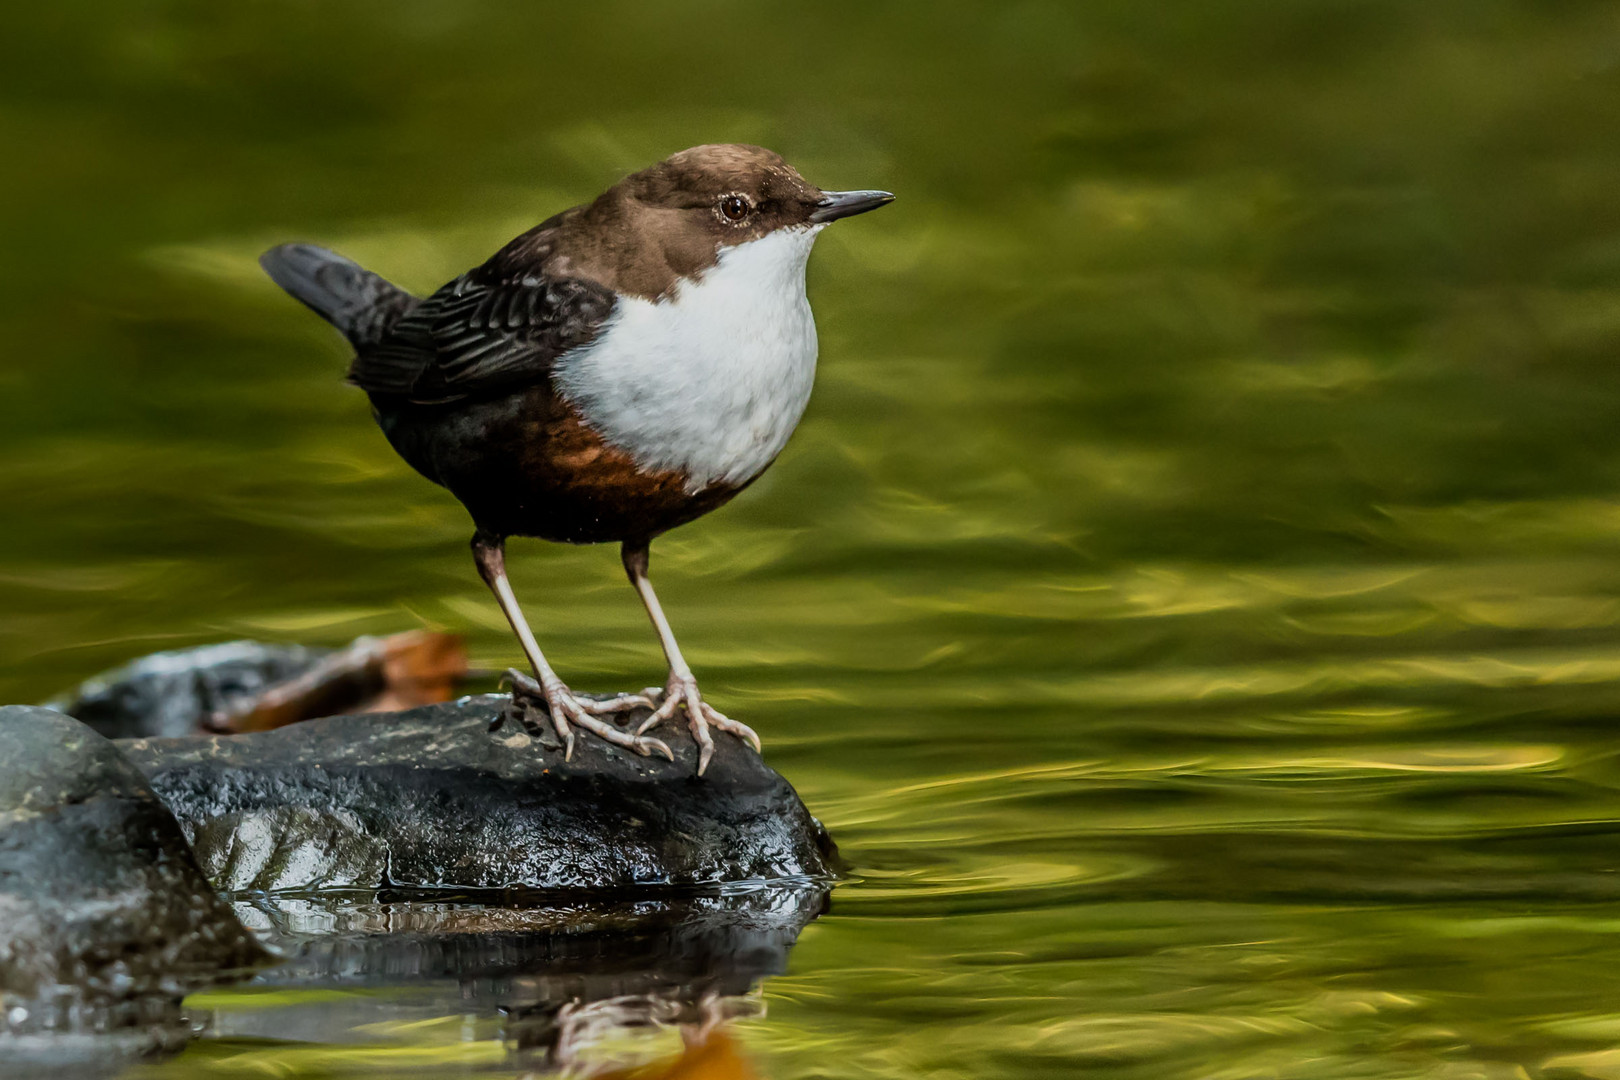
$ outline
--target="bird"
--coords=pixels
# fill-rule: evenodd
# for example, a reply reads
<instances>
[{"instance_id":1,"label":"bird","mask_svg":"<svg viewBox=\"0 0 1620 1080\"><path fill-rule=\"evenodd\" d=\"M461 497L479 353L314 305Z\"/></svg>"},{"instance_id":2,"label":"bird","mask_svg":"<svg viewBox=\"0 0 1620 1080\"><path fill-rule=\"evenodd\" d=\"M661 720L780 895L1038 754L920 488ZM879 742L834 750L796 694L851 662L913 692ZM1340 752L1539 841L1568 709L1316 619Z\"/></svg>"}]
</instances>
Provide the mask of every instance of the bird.
<instances>
[{"instance_id":1,"label":"bird","mask_svg":"<svg viewBox=\"0 0 1620 1080\"><path fill-rule=\"evenodd\" d=\"M895 196L880 190L822 191L770 149L738 143L688 148L616 182L595 199L553 215L425 298L416 296L333 251L300 242L265 251L259 263L275 283L339 330L355 351L346 378L368 395L375 420L396 452L421 475L449 490L471 515L473 561L521 645L531 671L508 670L514 714L535 734L543 712L571 761L577 729L641 755L675 757L666 743L646 732L682 712L699 751L697 775L705 773L714 752L713 729L761 746L754 730L716 710L701 692L649 580L651 541L729 502L758 478L782 452L808 404L815 372L818 339L804 279L814 240L830 223L886 205ZM574 544L618 543L625 572L645 608L669 665L664 688L602 697L577 694L553 671L531 631L505 572L505 546L511 536ZM640 707L653 710L634 732L611 721Z\"/></svg>"}]
</instances>

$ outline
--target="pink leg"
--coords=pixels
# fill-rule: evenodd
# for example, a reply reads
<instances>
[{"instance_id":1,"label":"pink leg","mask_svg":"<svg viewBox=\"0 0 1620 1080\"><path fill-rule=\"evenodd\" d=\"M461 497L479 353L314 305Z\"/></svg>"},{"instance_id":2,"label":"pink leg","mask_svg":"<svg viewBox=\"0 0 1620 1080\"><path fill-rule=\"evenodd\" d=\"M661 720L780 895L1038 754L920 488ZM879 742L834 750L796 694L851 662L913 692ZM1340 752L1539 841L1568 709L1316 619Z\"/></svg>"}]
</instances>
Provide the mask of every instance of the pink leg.
<instances>
[{"instance_id":1,"label":"pink leg","mask_svg":"<svg viewBox=\"0 0 1620 1080\"><path fill-rule=\"evenodd\" d=\"M472 551L481 576L488 585L519 640L535 673L534 679L514 669L506 672L513 689L513 702L520 715L527 705L543 707L565 748L565 760L571 760L576 740L571 725L590 731L606 741L646 756L656 751L673 761L673 753L661 740L624 732L598 717L629 711L638 707L653 707L650 699L639 695L623 695L600 701L575 695L557 676L543 656L521 612L504 570L504 539L479 532L472 541Z\"/></svg>"},{"instance_id":2,"label":"pink leg","mask_svg":"<svg viewBox=\"0 0 1620 1080\"><path fill-rule=\"evenodd\" d=\"M649 552L647 544L635 545L627 543L622 547L622 557L628 576L641 598L658 634L669 665L669 677L659 707L638 729L638 736L661 722L672 718L679 707L685 706L689 725L700 750L698 774L703 775L714 751L714 742L708 728L712 727L746 740L759 752L762 747L757 734L748 726L727 717L703 701L694 676L684 659L648 578Z\"/></svg>"}]
</instances>

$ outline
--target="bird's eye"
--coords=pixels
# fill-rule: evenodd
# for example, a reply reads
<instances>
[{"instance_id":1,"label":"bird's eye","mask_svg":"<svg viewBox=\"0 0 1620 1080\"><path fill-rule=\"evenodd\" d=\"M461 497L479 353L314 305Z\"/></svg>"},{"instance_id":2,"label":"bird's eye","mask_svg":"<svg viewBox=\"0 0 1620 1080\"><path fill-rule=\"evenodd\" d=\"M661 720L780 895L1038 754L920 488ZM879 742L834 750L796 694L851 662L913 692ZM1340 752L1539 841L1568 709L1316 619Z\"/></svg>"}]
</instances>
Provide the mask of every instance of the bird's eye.
<instances>
[{"instance_id":1,"label":"bird's eye","mask_svg":"<svg viewBox=\"0 0 1620 1080\"><path fill-rule=\"evenodd\" d=\"M726 221L733 223L739 222L747 216L751 209L749 202L740 195L733 194L722 197L719 203L719 212Z\"/></svg>"}]
</instances>

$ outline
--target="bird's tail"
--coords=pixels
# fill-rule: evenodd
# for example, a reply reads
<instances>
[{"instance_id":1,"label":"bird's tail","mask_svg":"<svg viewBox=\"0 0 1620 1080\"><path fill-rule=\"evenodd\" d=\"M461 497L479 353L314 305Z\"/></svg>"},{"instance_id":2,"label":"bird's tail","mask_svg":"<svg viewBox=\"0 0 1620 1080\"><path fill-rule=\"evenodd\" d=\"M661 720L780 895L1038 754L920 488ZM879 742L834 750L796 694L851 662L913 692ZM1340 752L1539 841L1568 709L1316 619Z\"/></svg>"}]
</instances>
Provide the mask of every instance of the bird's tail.
<instances>
[{"instance_id":1,"label":"bird's tail","mask_svg":"<svg viewBox=\"0 0 1620 1080\"><path fill-rule=\"evenodd\" d=\"M416 304L415 297L350 260L321 247L305 244L285 244L266 251L258 260L265 271L283 289L335 326L357 347L376 343L396 320Z\"/></svg>"}]
</instances>

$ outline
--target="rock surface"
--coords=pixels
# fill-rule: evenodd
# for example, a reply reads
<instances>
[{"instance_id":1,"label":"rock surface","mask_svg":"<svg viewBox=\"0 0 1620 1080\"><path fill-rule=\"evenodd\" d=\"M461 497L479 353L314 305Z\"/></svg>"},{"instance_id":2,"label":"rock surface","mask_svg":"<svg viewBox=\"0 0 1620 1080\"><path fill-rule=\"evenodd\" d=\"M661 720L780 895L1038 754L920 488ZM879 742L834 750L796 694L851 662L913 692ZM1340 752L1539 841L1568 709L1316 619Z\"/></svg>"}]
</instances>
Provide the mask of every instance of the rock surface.
<instances>
[{"instance_id":1,"label":"rock surface","mask_svg":"<svg viewBox=\"0 0 1620 1080\"><path fill-rule=\"evenodd\" d=\"M488 694L400 713L331 717L259 734L130 740L120 744L183 826L203 870L222 889L288 891L341 888L603 889L827 876L837 858L830 841L791 788L746 745L723 735L706 776L695 777L697 749L682 725L659 730L677 761L635 756L585 735L571 763L564 763L561 750L511 727L489 731L508 699Z\"/></svg>"},{"instance_id":2,"label":"rock surface","mask_svg":"<svg viewBox=\"0 0 1620 1080\"><path fill-rule=\"evenodd\" d=\"M0 1029L15 1032L57 1028L104 1028L163 1022L171 1016L184 992L223 974L236 973L265 962L268 957L198 869L178 825L138 772L109 741L67 716L41 707L0 706Z\"/></svg>"}]
</instances>

